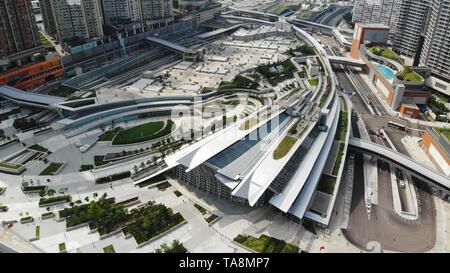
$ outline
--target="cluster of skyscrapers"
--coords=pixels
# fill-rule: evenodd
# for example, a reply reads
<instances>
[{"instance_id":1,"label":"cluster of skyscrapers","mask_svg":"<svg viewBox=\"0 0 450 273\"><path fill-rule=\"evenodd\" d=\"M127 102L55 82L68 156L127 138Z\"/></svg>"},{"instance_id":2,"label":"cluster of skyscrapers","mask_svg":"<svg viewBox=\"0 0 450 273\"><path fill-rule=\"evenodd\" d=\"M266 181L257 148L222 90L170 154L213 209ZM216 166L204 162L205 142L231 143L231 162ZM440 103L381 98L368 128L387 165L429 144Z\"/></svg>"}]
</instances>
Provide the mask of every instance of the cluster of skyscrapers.
<instances>
[{"instance_id":1,"label":"cluster of skyscrapers","mask_svg":"<svg viewBox=\"0 0 450 273\"><path fill-rule=\"evenodd\" d=\"M37 28L34 15L33 17L31 2L28 0L0 0L0 59L13 54L38 47L40 44L37 35Z\"/></svg>"},{"instance_id":2,"label":"cluster of skyscrapers","mask_svg":"<svg viewBox=\"0 0 450 273\"><path fill-rule=\"evenodd\" d=\"M412 65L419 66L426 66L431 68L434 80L433 87L445 93L450 92L450 87L447 82L450 82L450 0L355 0L355 4L353 14L353 21L359 23L380 23L391 27L391 40L394 51L412 60Z\"/></svg>"},{"instance_id":3,"label":"cluster of skyscrapers","mask_svg":"<svg viewBox=\"0 0 450 273\"><path fill-rule=\"evenodd\" d=\"M164 21L173 20L173 7L172 0L40 0L40 5L43 17L45 30L51 36L60 41L80 40L103 36L103 25L123 25L135 22L141 23L144 25L152 25Z\"/></svg>"}]
</instances>

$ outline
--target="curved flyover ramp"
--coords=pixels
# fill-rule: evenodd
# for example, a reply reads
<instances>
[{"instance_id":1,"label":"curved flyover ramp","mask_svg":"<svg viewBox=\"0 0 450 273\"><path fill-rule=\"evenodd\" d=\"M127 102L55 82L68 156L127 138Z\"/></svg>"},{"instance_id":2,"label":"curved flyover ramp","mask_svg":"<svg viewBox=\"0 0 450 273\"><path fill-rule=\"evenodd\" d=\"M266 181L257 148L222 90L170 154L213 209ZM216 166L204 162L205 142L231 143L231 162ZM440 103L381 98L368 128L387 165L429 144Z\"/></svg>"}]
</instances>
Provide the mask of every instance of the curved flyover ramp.
<instances>
[{"instance_id":1,"label":"curved flyover ramp","mask_svg":"<svg viewBox=\"0 0 450 273\"><path fill-rule=\"evenodd\" d=\"M349 143L349 148L358 151L365 153L371 154L398 167L407 171L418 178L422 180L433 184L449 192L450 192L450 177L440 173L420 163L409 157L390 149L378 144L360 139L354 138L350 138Z\"/></svg>"}]
</instances>

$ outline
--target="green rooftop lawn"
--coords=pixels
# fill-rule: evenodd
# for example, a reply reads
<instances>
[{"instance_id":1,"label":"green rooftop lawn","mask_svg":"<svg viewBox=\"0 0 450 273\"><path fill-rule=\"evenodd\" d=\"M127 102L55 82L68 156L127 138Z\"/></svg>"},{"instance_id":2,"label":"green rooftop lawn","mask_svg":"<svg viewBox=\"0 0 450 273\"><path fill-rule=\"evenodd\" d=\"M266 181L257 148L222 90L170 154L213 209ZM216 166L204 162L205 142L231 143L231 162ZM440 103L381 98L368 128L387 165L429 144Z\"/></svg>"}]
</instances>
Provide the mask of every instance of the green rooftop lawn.
<instances>
[{"instance_id":1,"label":"green rooftop lawn","mask_svg":"<svg viewBox=\"0 0 450 273\"><path fill-rule=\"evenodd\" d=\"M172 132L172 127L174 124L172 120L168 120L167 122L159 121L155 122L151 122L144 124L119 132L114 138L112 144L115 145L131 144L150 140L159 138L167 135Z\"/></svg>"},{"instance_id":2,"label":"green rooftop lawn","mask_svg":"<svg viewBox=\"0 0 450 273\"><path fill-rule=\"evenodd\" d=\"M49 166L40 173L39 175L52 175L64 164L59 162L58 163L52 162L51 162Z\"/></svg>"},{"instance_id":3,"label":"green rooftop lawn","mask_svg":"<svg viewBox=\"0 0 450 273\"><path fill-rule=\"evenodd\" d=\"M403 64L403 60L401 58L400 59L396 53L389 49L384 47L372 47L368 49L371 52L376 55L385 57L386 58L390 59L397 62L401 64Z\"/></svg>"},{"instance_id":4,"label":"green rooftop lawn","mask_svg":"<svg viewBox=\"0 0 450 273\"><path fill-rule=\"evenodd\" d=\"M48 39L40 32L38 33L39 37L39 40L42 45L47 49L51 49L52 51L54 48L54 47Z\"/></svg>"},{"instance_id":5,"label":"green rooftop lawn","mask_svg":"<svg viewBox=\"0 0 450 273\"><path fill-rule=\"evenodd\" d=\"M339 141L344 141L346 138L347 129L348 121L348 112L341 111L339 119L337 132L335 136L335 139Z\"/></svg>"},{"instance_id":6,"label":"green rooftop lawn","mask_svg":"<svg viewBox=\"0 0 450 273\"><path fill-rule=\"evenodd\" d=\"M40 226L36 226L35 229L35 237L38 238L40 237Z\"/></svg>"},{"instance_id":7,"label":"green rooftop lawn","mask_svg":"<svg viewBox=\"0 0 450 273\"><path fill-rule=\"evenodd\" d=\"M113 245L108 245L110 246L107 246L103 248L105 254L106 253L115 253L115 249L114 249Z\"/></svg>"},{"instance_id":8,"label":"green rooftop lawn","mask_svg":"<svg viewBox=\"0 0 450 273\"><path fill-rule=\"evenodd\" d=\"M276 160L278 160L282 158L287 154L297 141L298 139L294 137L290 136L285 136L273 153L273 158Z\"/></svg>"},{"instance_id":9,"label":"green rooftop lawn","mask_svg":"<svg viewBox=\"0 0 450 273\"><path fill-rule=\"evenodd\" d=\"M450 128L448 129L438 128L433 129L439 134L443 134L449 141L450 139Z\"/></svg>"},{"instance_id":10,"label":"green rooftop lawn","mask_svg":"<svg viewBox=\"0 0 450 273\"><path fill-rule=\"evenodd\" d=\"M344 154L344 152L345 144L341 142L339 147L336 159L335 164L333 168L332 174L333 176L337 176L339 171L340 165L341 167L342 158Z\"/></svg>"},{"instance_id":11,"label":"green rooftop lawn","mask_svg":"<svg viewBox=\"0 0 450 273\"><path fill-rule=\"evenodd\" d=\"M336 182L336 178L334 177L323 175L322 175L319 181L319 183L317 187L317 191L318 191L332 195L333 194Z\"/></svg>"},{"instance_id":12,"label":"green rooftop lawn","mask_svg":"<svg viewBox=\"0 0 450 273\"><path fill-rule=\"evenodd\" d=\"M119 127L116 127L116 128L109 130L105 132L101 135L99 137L99 141L112 141L112 140L117 133L123 128Z\"/></svg>"},{"instance_id":13,"label":"green rooftop lawn","mask_svg":"<svg viewBox=\"0 0 450 273\"><path fill-rule=\"evenodd\" d=\"M307 19L311 17L313 13L313 11L309 10L303 10L298 17L300 19Z\"/></svg>"},{"instance_id":14,"label":"green rooftop lawn","mask_svg":"<svg viewBox=\"0 0 450 273\"><path fill-rule=\"evenodd\" d=\"M257 71L267 79L270 84L274 86L283 81L294 77L293 73L298 71L297 70L293 63L289 59L285 60L286 61L276 63L266 64L262 64L257 67ZM279 73L274 73L270 72L270 68L273 67L277 67L281 65L283 68L283 72Z\"/></svg>"},{"instance_id":15,"label":"green rooftop lawn","mask_svg":"<svg viewBox=\"0 0 450 273\"><path fill-rule=\"evenodd\" d=\"M285 4L281 4L277 6L272 12L274 14L278 15L282 13L282 12L289 6Z\"/></svg>"},{"instance_id":16,"label":"green rooftop lawn","mask_svg":"<svg viewBox=\"0 0 450 273\"><path fill-rule=\"evenodd\" d=\"M66 246L64 242L62 243L61 243L58 245L60 253L61 252L66 250Z\"/></svg>"},{"instance_id":17,"label":"green rooftop lawn","mask_svg":"<svg viewBox=\"0 0 450 273\"><path fill-rule=\"evenodd\" d=\"M319 79L311 79L307 82L309 82L311 86L317 86L319 82Z\"/></svg>"},{"instance_id":18,"label":"green rooftop lawn","mask_svg":"<svg viewBox=\"0 0 450 273\"><path fill-rule=\"evenodd\" d=\"M405 67L403 71L397 75L397 78L408 82L419 82L423 81L423 80L422 76L415 72L411 70L407 67Z\"/></svg>"},{"instance_id":19,"label":"green rooftop lawn","mask_svg":"<svg viewBox=\"0 0 450 273\"><path fill-rule=\"evenodd\" d=\"M206 212L206 209L201 206L197 204L194 204L195 208L197 208L197 210L198 210L203 214L207 213Z\"/></svg>"},{"instance_id":20,"label":"green rooftop lawn","mask_svg":"<svg viewBox=\"0 0 450 273\"><path fill-rule=\"evenodd\" d=\"M297 246L285 242L285 241L274 238L266 235L262 235L258 238L251 236L239 235L233 240L243 245L260 253L297 253L299 249Z\"/></svg>"},{"instance_id":21,"label":"green rooftop lawn","mask_svg":"<svg viewBox=\"0 0 450 273\"><path fill-rule=\"evenodd\" d=\"M19 164L4 162L0 162L0 166L6 168L15 169L19 169L22 165L23 164Z\"/></svg>"}]
</instances>

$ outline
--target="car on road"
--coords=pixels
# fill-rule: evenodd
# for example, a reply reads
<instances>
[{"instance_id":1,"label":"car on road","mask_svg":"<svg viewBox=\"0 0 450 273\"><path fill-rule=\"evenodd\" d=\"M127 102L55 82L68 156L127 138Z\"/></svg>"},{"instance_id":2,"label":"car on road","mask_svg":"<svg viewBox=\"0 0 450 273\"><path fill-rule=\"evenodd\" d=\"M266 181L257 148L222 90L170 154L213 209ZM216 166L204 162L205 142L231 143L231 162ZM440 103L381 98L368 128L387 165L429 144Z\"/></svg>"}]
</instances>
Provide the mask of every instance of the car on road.
<instances>
[{"instance_id":1,"label":"car on road","mask_svg":"<svg viewBox=\"0 0 450 273\"><path fill-rule=\"evenodd\" d=\"M405 181L401 180L400 179L399 186L400 184L400 188L404 189L405 187Z\"/></svg>"}]
</instances>

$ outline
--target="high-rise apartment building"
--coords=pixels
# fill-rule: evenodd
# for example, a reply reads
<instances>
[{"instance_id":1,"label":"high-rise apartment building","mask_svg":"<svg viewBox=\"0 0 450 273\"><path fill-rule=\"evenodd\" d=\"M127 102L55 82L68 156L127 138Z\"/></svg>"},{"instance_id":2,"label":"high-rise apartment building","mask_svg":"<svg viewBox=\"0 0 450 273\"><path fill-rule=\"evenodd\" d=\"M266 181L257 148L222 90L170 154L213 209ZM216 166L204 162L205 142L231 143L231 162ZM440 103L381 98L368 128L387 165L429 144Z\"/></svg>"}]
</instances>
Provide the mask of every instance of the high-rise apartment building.
<instances>
[{"instance_id":1,"label":"high-rise apartment building","mask_svg":"<svg viewBox=\"0 0 450 273\"><path fill-rule=\"evenodd\" d=\"M57 20L54 14L53 6L52 1L46 0L39 0L41 13L43 18L44 28L46 34L54 38L55 39L57 39L57 35L58 31L57 26Z\"/></svg>"},{"instance_id":2,"label":"high-rise apartment building","mask_svg":"<svg viewBox=\"0 0 450 273\"><path fill-rule=\"evenodd\" d=\"M141 9L140 0L101 0L103 15L104 23L108 25L126 24L130 22L139 21L141 20Z\"/></svg>"},{"instance_id":3,"label":"high-rise apartment building","mask_svg":"<svg viewBox=\"0 0 450 273\"><path fill-rule=\"evenodd\" d=\"M395 33L395 30L397 22L401 7L402 0L355 0L353 12L353 23L361 23L382 24L390 27L391 33Z\"/></svg>"},{"instance_id":4,"label":"high-rise apartment building","mask_svg":"<svg viewBox=\"0 0 450 273\"><path fill-rule=\"evenodd\" d=\"M141 2L142 20L145 21L150 21L173 17L173 5L172 0L140 0Z\"/></svg>"},{"instance_id":5,"label":"high-rise apartment building","mask_svg":"<svg viewBox=\"0 0 450 273\"><path fill-rule=\"evenodd\" d=\"M425 30L428 7L428 1L424 0L402 0L401 7L393 40L393 47L395 51L404 56L414 59L419 48ZM417 57L415 63L418 63Z\"/></svg>"},{"instance_id":6,"label":"high-rise apartment building","mask_svg":"<svg viewBox=\"0 0 450 273\"><path fill-rule=\"evenodd\" d=\"M185 11L189 11L205 9L207 7L208 7L210 1L208 0L179 0L178 3L180 10Z\"/></svg>"},{"instance_id":7,"label":"high-rise apartment building","mask_svg":"<svg viewBox=\"0 0 450 273\"><path fill-rule=\"evenodd\" d=\"M429 3L428 13L424 25L424 37L422 49L420 53L420 64L432 68L432 74L438 77L446 80L450 83L450 0L430 0ZM450 88L448 88L449 93L450 95Z\"/></svg>"},{"instance_id":8,"label":"high-rise apartment building","mask_svg":"<svg viewBox=\"0 0 450 273\"><path fill-rule=\"evenodd\" d=\"M40 46L37 27L32 9L31 0L0 0L0 58L4 58L11 55Z\"/></svg>"},{"instance_id":9,"label":"high-rise apartment building","mask_svg":"<svg viewBox=\"0 0 450 273\"><path fill-rule=\"evenodd\" d=\"M75 40L79 39L79 40L103 36L102 23L102 16L100 4L98 0L41 0L41 6L43 13L44 26L49 34L53 36L61 42Z\"/></svg>"}]
</instances>

